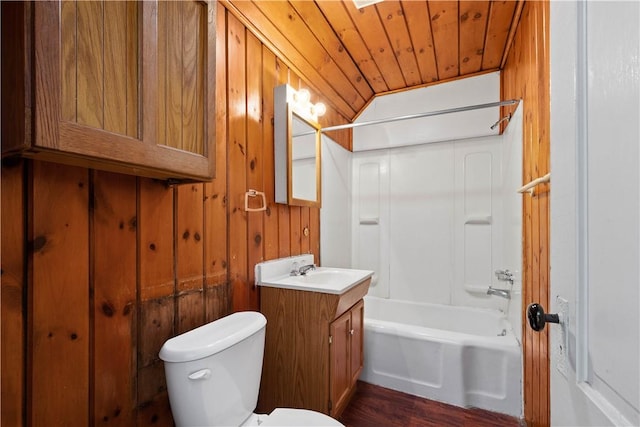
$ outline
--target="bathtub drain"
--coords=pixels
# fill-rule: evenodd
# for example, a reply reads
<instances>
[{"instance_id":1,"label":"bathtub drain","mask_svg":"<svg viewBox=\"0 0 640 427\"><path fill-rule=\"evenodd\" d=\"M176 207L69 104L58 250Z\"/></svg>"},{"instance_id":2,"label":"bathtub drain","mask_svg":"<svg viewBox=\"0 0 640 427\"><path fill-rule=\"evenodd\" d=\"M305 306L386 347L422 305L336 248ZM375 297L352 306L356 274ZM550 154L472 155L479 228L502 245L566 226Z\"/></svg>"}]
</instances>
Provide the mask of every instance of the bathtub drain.
<instances>
[{"instance_id":1,"label":"bathtub drain","mask_svg":"<svg viewBox=\"0 0 640 427\"><path fill-rule=\"evenodd\" d=\"M507 332L506 329L503 329L501 333L497 334L497 336L506 336Z\"/></svg>"}]
</instances>

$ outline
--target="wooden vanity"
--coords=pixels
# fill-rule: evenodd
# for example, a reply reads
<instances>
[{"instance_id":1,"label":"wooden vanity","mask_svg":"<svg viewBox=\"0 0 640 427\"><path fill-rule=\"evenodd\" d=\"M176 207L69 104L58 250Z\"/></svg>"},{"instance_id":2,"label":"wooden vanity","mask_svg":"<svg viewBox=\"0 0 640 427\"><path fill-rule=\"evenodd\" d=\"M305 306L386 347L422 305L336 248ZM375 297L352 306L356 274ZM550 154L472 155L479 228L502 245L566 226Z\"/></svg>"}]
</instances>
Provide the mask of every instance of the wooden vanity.
<instances>
[{"instance_id":1,"label":"wooden vanity","mask_svg":"<svg viewBox=\"0 0 640 427\"><path fill-rule=\"evenodd\" d=\"M354 393L357 380L363 365L363 332L364 296L367 292L371 281L370 277L363 280L343 293L337 294L273 287L261 287L261 312L267 317L265 352L261 385L257 413L268 413L278 407L304 408L321 412L338 418Z\"/></svg>"}]
</instances>

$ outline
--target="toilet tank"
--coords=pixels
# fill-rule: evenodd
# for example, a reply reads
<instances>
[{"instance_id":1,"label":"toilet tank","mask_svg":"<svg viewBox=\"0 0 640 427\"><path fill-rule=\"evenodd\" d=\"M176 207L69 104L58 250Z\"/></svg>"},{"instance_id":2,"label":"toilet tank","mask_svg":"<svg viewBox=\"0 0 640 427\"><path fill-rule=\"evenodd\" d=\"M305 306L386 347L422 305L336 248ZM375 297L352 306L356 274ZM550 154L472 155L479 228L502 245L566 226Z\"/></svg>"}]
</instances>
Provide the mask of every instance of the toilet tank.
<instances>
[{"instance_id":1,"label":"toilet tank","mask_svg":"<svg viewBox=\"0 0 640 427\"><path fill-rule=\"evenodd\" d=\"M159 354L164 363L169 397L172 412L176 426L239 426L252 414L257 404L263 359L266 318L259 312L237 312L172 338L165 342Z\"/></svg>"}]
</instances>

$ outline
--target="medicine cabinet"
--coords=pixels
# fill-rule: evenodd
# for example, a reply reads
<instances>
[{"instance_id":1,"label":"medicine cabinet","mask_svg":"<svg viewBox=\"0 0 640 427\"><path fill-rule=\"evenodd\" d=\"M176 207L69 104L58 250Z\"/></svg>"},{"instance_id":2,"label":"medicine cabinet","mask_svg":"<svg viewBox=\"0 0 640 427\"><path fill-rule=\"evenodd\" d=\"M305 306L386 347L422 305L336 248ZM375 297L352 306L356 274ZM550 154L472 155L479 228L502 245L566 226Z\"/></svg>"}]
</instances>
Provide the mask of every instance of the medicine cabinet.
<instances>
[{"instance_id":1,"label":"medicine cabinet","mask_svg":"<svg viewBox=\"0 0 640 427\"><path fill-rule=\"evenodd\" d=\"M315 118L313 111L313 105L309 103L308 99L296 100L296 91L286 84L274 88L274 138L275 172L275 202L296 206L321 207L321 150L320 127Z\"/></svg>"}]
</instances>

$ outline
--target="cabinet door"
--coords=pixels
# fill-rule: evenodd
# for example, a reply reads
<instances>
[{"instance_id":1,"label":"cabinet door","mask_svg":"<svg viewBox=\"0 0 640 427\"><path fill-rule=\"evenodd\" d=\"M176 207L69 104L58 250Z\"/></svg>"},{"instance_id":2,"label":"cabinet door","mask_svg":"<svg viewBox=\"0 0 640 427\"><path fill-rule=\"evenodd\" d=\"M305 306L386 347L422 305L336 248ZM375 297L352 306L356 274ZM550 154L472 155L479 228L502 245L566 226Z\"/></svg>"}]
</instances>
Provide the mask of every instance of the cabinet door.
<instances>
[{"instance_id":1,"label":"cabinet door","mask_svg":"<svg viewBox=\"0 0 640 427\"><path fill-rule=\"evenodd\" d=\"M355 384L359 377L363 366L363 357L364 313L364 301L360 300L350 311L351 315L350 345L351 349L350 362L350 385Z\"/></svg>"},{"instance_id":2,"label":"cabinet door","mask_svg":"<svg viewBox=\"0 0 640 427\"><path fill-rule=\"evenodd\" d=\"M332 404L330 410L330 415L335 413L341 409L348 395L351 383L350 364L350 347L351 313L348 311L331 323L330 328L331 343L330 352L330 400Z\"/></svg>"},{"instance_id":3,"label":"cabinet door","mask_svg":"<svg viewBox=\"0 0 640 427\"><path fill-rule=\"evenodd\" d=\"M33 156L100 169L112 170L159 178L210 179L213 173L214 116L213 112L215 71L215 4L208 5L201 2L73 1L57 2L36 2L34 16L35 77L34 82L35 104L35 121L32 151Z\"/></svg>"}]
</instances>

